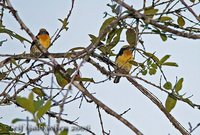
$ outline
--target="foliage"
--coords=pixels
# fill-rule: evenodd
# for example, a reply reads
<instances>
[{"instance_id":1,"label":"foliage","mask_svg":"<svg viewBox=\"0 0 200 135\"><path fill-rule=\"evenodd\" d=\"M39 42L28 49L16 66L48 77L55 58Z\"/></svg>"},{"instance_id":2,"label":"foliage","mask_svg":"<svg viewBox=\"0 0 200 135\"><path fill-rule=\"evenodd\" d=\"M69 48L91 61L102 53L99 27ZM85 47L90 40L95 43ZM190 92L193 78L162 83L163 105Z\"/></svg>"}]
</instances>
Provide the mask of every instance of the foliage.
<instances>
[{"instance_id":1,"label":"foliage","mask_svg":"<svg viewBox=\"0 0 200 135\"><path fill-rule=\"evenodd\" d=\"M1 123L0 124L0 134L4 134L15 135L24 135L26 134L17 133L12 130L14 129L9 126L5 124Z\"/></svg>"},{"instance_id":2,"label":"foliage","mask_svg":"<svg viewBox=\"0 0 200 135\"><path fill-rule=\"evenodd\" d=\"M46 104L44 99L40 99L34 100L34 94L31 92L28 97L29 98L22 97L18 97L16 98L16 102L19 106L23 108L27 111L33 115L33 121L36 122L37 126L41 126L45 124L43 123L39 123L39 119L40 121L41 117L43 117L46 112L47 114L47 110L48 112L51 106L51 102L50 100L46 101ZM15 121L16 123L16 118Z\"/></svg>"},{"instance_id":3,"label":"foliage","mask_svg":"<svg viewBox=\"0 0 200 135\"><path fill-rule=\"evenodd\" d=\"M199 105L194 103L186 93L182 94L183 90L184 78L180 78L175 75L176 81L174 82L169 79L166 70L172 70L179 67L176 60L171 61L171 54L163 54L161 58L157 49L153 53L145 48L146 44L144 38L148 35L159 37L161 42L166 42L170 40L176 40L179 36L188 39L200 39L199 32L200 34L200 19L193 9L197 5L199 5L200 1L191 0L186 3L182 0L177 2L173 1L162 1L158 0L146 1L142 1L144 6L140 9L120 0L113 0L107 5L110 11L105 13L104 20L96 34L89 34L91 44L85 47L79 46L64 52L49 53L47 49L42 49L41 55L24 53L12 55L1 55L7 58L0 62L0 82L8 82L5 86L0 94L0 105L7 105L14 104L21 108L32 115L31 121L35 123L39 127L43 127L47 124L42 120L46 118L45 113L51 118L56 118L57 129L59 128L61 121L74 125L83 129L92 134L94 134L92 131L82 127L74 121L67 120L64 113L64 109L66 105L79 99L81 99L80 107L85 100L87 103L94 102L97 108L103 134L106 134L103 124L99 107L123 123L135 133L142 134L132 123L122 117L127 111L122 114L117 113L101 101L97 99L95 95L88 90L88 86L93 85L100 85L118 76L126 78L128 83L130 83L160 109L179 132L183 134L190 134L171 114L173 109L176 109L177 104L180 102L187 104L191 107L200 109ZM8 41L12 39L19 41L23 44L26 40L28 44L32 43L23 35L17 34L14 30L7 28L4 22L4 10L8 10L19 23L21 27L33 40L37 41L42 48L41 44L35 37L20 17L9 0L4 1L0 1L1 12L0 17L1 21L0 28L0 33L10 37L9 39L0 39L0 47L7 45ZM116 67L114 60L119 54L116 54L116 49L128 44L133 50L134 59L128 62L134 66L129 74L117 73L120 67ZM69 32L70 24L69 18L71 17L74 6L74 0L73 0L68 14L62 19L57 19L61 24L52 37L51 42L51 46L57 44L57 40L62 36L61 32ZM85 74L89 74L92 68L97 68L96 72L100 72L102 77L106 77L106 79L97 82L98 78L95 74L94 77L86 76L81 68L88 64L93 67ZM162 100L145 87L145 84L149 84L166 95L165 106L163 106ZM14 134L13 130L10 126L0 123L0 133ZM61 131L55 131L56 134L63 135L68 135L68 129L64 129ZM70 90L78 90L77 94L73 98ZM17 118L11 122L16 123L25 120ZM23 95L23 91L27 92L31 91L27 97ZM192 16L186 16L185 13L191 13ZM156 82L152 82L153 79L159 80ZM52 90L57 90L55 94ZM57 106L59 109L52 108ZM51 113L50 109L54 110Z\"/></svg>"}]
</instances>

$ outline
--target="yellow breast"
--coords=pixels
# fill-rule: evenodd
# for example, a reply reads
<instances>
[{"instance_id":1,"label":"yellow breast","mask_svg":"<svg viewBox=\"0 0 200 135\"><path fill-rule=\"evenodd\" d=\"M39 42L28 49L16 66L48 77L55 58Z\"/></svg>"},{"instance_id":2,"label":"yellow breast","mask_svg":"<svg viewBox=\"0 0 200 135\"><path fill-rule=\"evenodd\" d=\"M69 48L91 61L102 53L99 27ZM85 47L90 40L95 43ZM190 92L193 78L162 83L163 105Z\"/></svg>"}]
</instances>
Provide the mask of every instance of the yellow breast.
<instances>
[{"instance_id":1,"label":"yellow breast","mask_svg":"<svg viewBox=\"0 0 200 135\"><path fill-rule=\"evenodd\" d=\"M44 48L48 49L51 43L49 35L45 34L41 34L43 35L38 35L38 38L40 43Z\"/></svg>"},{"instance_id":2,"label":"yellow breast","mask_svg":"<svg viewBox=\"0 0 200 135\"><path fill-rule=\"evenodd\" d=\"M133 60L133 57L131 52L130 51L126 51L128 52L125 52L120 56L117 57L116 64L119 69L123 69L124 70L128 73L129 73L132 67L132 64L129 62Z\"/></svg>"}]
</instances>

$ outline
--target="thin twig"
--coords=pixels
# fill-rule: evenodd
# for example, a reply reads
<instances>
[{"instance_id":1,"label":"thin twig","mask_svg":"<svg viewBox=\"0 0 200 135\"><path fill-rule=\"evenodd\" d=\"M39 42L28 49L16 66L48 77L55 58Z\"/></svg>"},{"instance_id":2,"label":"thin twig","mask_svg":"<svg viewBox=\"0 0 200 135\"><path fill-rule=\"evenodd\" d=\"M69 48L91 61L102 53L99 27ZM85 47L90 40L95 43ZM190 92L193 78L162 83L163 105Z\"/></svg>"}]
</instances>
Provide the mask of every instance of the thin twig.
<instances>
[{"instance_id":1,"label":"thin twig","mask_svg":"<svg viewBox=\"0 0 200 135\"><path fill-rule=\"evenodd\" d=\"M127 80L130 82L139 90L154 103L165 115L168 119L174 126L176 128L184 135L190 135L190 133L175 119L166 109L162 104L162 102L152 93L147 89L145 88L136 81L133 79L129 77L127 77Z\"/></svg>"},{"instance_id":2,"label":"thin twig","mask_svg":"<svg viewBox=\"0 0 200 135\"><path fill-rule=\"evenodd\" d=\"M25 30L27 33L32 39L33 40L35 40L35 36L34 35L30 30L21 19L18 14L17 12L13 7L10 1L11 0L6 0L6 2L8 6L9 7L12 14L17 21L20 25L22 30Z\"/></svg>"},{"instance_id":3,"label":"thin twig","mask_svg":"<svg viewBox=\"0 0 200 135\"><path fill-rule=\"evenodd\" d=\"M88 132L92 134L93 135L97 135L95 133L88 129L84 127L79 125L73 121L72 121L65 119L61 118L61 122L62 121L69 124L79 127L81 129L83 129ZM51 112L47 112L46 115L47 113L50 117L58 119L58 117L55 113Z\"/></svg>"},{"instance_id":4,"label":"thin twig","mask_svg":"<svg viewBox=\"0 0 200 135\"><path fill-rule=\"evenodd\" d=\"M128 108L128 109L124 111L124 112L120 114L121 116L125 114L132 109L130 108Z\"/></svg>"},{"instance_id":5,"label":"thin twig","mask_svg":"<svg viewBox=\"0 0 200 135\"><path fill-rule=\"evenodd\" d=\"M136 128L135 126L125 119L110 108L99 100L89 93L89 91L81 85L75 81L74 83L73 81L73 85L79 90L86 96L92 100L97 105L107 112L109 114L115 117L116 118L128 127L135 133L138 135L143 135L141 131Z\"/></svg>"},{"instance_id":6,"label":"thin twig","mask_svg":"<svg viewBox=\"0 0 200 135\"><path fill-rule=\"evenodd\" d=\"M67 13L67 17L65 19L66 22L68 22L70 15L71 17L72 11L74 7L75 0L72 0L71 5L71 7L68 14ZM64 31L63 25L58 31L56 35L55 36L55 37L52 41L50 46L52 46L56 40L60 37L60 33L61 33L63 29Z\"/></svg>"},{"instance_id":7,"label":"thin twig","mask_svg":"<svg viewBox=\"0 0 200 135\"><path fill-rule=\"evenodd\" d=\"M103 127L103 122L100 110L99 106L97 106L98 113L100 121L101 128L102 132L102 135L106 134L105 133L104 126Z\"/></svg>"},{"instance_id":8,"label":"thin twig","mask_svg":"<svg viewBox=\"0 0 200 135\"><path fill-rule=\"evenodd\" d=\"M197 15L193 10L194 9L190 8L184 0L180 0L183 5L191 12L196 19L200 22L200 17L198 16Z\"/></svg>"},{"instance_id":9,"label":"thin twig","mask_svg":"<svg viewBox=\"0 0 200 135\"><path fill-rule=\"evenodd\" d=\"M155 20L150 18L143 14L139 12L131 6L124 2L120 0L112 0L114 1L121 5L131 12L132 13L132 17L139 19L141 19L145 22L150 24L158 28L162 29L162 30L176 35L179 36L187 38L196 39L200 39L200 34L196 34L183 32L173 29L165 25L163 25L159 23Z\"/></svg>"},{"instance_id":10,"label":"thin twig","mask_svg":"<svg viewBox=\"0 0 200 135\"><path fill-rule=\"evenodd\" d=\"M188 123L190 128L189 129L190 133L194 132L199 126L200 128L200 123L199 123L193 128L190 122Z\"/></svg>"}]
</instances>

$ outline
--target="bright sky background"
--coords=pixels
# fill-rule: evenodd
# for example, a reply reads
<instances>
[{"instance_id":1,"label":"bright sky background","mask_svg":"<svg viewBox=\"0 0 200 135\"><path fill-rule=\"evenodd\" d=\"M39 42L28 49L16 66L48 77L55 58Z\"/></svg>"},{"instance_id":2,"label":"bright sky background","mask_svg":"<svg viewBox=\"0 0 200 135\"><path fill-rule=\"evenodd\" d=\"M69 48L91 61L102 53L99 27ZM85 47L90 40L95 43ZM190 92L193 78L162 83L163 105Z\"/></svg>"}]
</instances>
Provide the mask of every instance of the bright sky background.
<instances>
[{"instance_id":1,"label":"bright sky background","mask_svg":"<svg viewBox=\"0 0 200 135\"><path fill-rule=\"evenodd\" d=\"M90 92L96 92L95 96L110 107L116 112L121 113L130 108L132 109L123 116L128 120L146 135L176 135L180 134L172 125L160 110L147 98L140 92L126 81L126 79L121 79L120 84L113 84L112 80L100 84L92 85L88 88ZM161 57L167 54L172 54L170 60L178 63L179 67L177 68L165 68L167 79L174 83L177 75L178 78L184 77L184 83L182 93L186 93L186 97L193 95L191 99L194 103L200 104L199 81L200 74L199 70L200 64L199 58L200 42L196 40L189 40L182 38L175 40L168 39L166 43L162 41L159 36L144 36L143 38L147 52L156 52L157 56ZM69 24L69 30L66 32L62 32L60 38L49 50L49 52L66 52L71 48L79 46L85 47L90 44L90 40L88 34L92 34L97 35L100 27L103 21L104 12L111 10L105 5L111 1L109 0L76 0L75 5ZM34 34L37 34L39 29L43 27L47 29L52 36L58 27L59 29L61 25L57 18L64 18L68 12L71 5L71 0L61 0L57 1L47 0L11 0L12 4L18 12L21 18ZM75 120L78 116L79 118L77 122L84 126L91 125L91 130L98 134L101 134L101 129L96 106L92 103L86 103L84 100L82 107L78 108L80 100L77 101L65 107L65 112L68 114L66 118L70 120ZM194 127L200 122L200 111L192 108L188 105L181 102L178 102L174 110L170 113L187 129L189 128L188 123L190 121ZM101 110L105 129L108 133L109 129L112 135L133 135L132 131L116 119ZM23 118L30 115L24 112L20 109L13 105L6 107L1 107L0 115L1 117L0 122L10 124L11 120L15 118ZM29 52L30 44L22 44L15 40L5 43L1 48L0 53L3 54L23 53L24 51ZM30 39L26 33L20 30L19 24L13 19L12 15L7 13L4 17L6 27ZM100 81L106 77L102 75L87 63L82 70L82 76L94 77L95 81ZM167 95L154 88L145 85L150 91L157 95L160 100L164 103ZM154 77L147 77L153 82L159 83L159 76ZM86 135L89 133L83 132L70 132L71 135L79 134ZM200 127L192 134L195 135L200 135ZM9 37L1 35L0 40L4 39ZM115 50L117 52L121 46L117 46ZM129 0L135 7L139 4L136 4ZM70 128L71 126L67 124L62 125ZM76 94L76 89L71 94ZM138 3L142 1L137 0Z\"/></svg>"}]
</instances>

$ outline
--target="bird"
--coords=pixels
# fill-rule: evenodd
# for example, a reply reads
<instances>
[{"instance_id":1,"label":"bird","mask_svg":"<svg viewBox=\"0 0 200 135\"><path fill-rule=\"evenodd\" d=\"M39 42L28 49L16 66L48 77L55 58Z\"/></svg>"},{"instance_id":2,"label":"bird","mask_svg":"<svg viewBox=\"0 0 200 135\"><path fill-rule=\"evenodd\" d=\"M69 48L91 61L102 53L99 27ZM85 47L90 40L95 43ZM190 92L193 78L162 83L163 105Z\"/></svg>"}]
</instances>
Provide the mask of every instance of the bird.
<instances>
[{"instance_id":1,"label":"bird","mask_svg":"<svg viewBox=\"0 0 200 135\"><path fill-rule=\"evenodd\" d=\"M131 47L130 45L126 45L122 47L117 55L115 61L115 65L116 63L117 68L115 72L117 73L121 73L128 74L130 71L132 67L132 64L129 62L134 60L133 51L134 49L135 51L135 47ZM121 77L120 76L116 76L113 82L115 83L119 83Z\"/></svg>"},{"instance_id":2,"label":"bird","mask_svg":"<svg viewBox=\"0 0 200 135\"><path fill-rule=\"evenodd\" d=\"M41 28L39 31L39 32L36 37L36 38L39 42L39 44L43 46L47 51L50 46L51 42L51 40L48 32L45 28ZM31 45L30 52L32 54L37 54L35 55L41 54L41 52L36 45L37 42L35 41L33 41Z\"/></svg>"}]
</instances>

